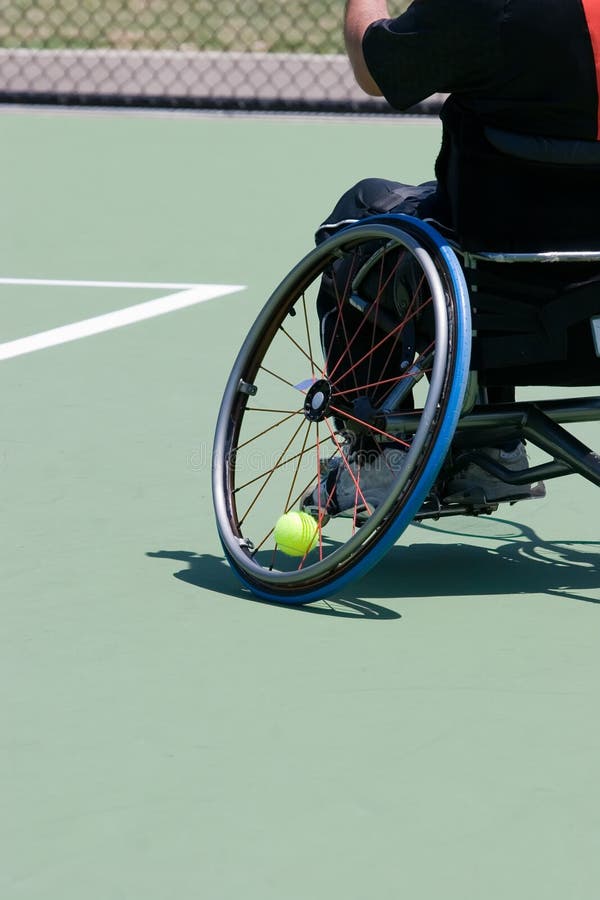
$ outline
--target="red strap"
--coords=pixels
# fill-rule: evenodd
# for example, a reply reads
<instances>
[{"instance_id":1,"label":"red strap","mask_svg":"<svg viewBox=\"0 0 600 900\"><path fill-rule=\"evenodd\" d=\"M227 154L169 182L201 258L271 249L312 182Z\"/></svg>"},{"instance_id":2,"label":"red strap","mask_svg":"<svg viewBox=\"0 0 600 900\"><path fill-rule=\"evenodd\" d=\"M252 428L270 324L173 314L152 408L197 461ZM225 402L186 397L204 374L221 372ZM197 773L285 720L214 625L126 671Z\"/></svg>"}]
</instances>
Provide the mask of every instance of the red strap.
<instances>
[{"instance_id":1,"label":"red strap","mask_svg":"<svg viewBox=\"0 0 600 900\"><path fill-rule=\"evenodd\" d=\"M597 129L597 139L600 140L600 0L582 0L582 4L591 41L595 64L597 91L598 96Z\"/></svg>"}]
</instances>

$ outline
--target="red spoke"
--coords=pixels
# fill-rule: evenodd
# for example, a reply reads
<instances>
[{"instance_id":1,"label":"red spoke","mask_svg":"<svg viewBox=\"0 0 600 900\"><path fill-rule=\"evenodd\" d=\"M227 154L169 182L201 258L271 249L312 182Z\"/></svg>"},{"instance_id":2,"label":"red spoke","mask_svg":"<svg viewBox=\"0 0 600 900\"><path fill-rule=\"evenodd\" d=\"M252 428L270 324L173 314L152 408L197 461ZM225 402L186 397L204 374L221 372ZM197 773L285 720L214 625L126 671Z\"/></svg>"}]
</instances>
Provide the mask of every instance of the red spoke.
<instances>
[{"instance_id":1,"label":"red spoke","mask_svg":"<svg viewBox=\"0 0 600 900\"><path fill-rule=\"evenodd\" d=\"M304 454L308 452L313 448L306 449L306 445L310 436L310 426L306 431L300 452L297 454L298 458L298 462L295 469L290 488L284 508L284 512L289 512L292 507L296 505L303 492L299 493L294 501L290 502L296 481L297 481L300 470L300 462ZM256 546L252 552L253 557L265 545L275 530L274 524L273 526ZM277 550L277 545L276 543L271 560L271 570L275 562L275 554Z\"/></svg>"},{"instance_id":2,"label":"red spoke","mask_svg":"<svg viewBox=\"0 0 600 900\"><path fill-rule=\"evenodd\" d=\"M305 423L305 419L297 428L276 462L274 467L268 472L262 485L244 514L239 520L239 526L241 527L243 523L256 503L272 477L277 468L279 468L282 460L303 426Z\"/></svg>"},{"instance_id":3,"label":"red spoke","mask_svg":"<svg viewBox=\"0 0 600 900\"><path fill-rule=\"evenodd\" d=\"M419 361L427 357L430 353L434 346L434 342L431 342L417 357L412 363L410 369L413 371L408 371L398 376L363 385L357 388L350 388L342 391L336 390L334 395L337 397L363 390L376 387L393 382L398 383L406 378L414 378L414 368L419 366ZM418 370L423 374L427 374L431 372L433 368L423 368Z\"/></svg>"},{"instance_id":4,"label":"red spoke","mask_svg":"<svg viewBox=\"0 0 600 900\"><path fill-rule=\"evenodd\" d=\"M383 344L404 328L405 324L404 322L400 322L392 331L387 333L377 344L368 351L346 371L334 381L329 381L333 387L345 378L363 362L369 357Z\"/></svg>"},{"instance_id":5,"label":"red spoke","mask_svg":"<svg viewBox=\"0 0 600 900\"><path fill-rule=\"evenodd\" d=\"M278 328L303 355L309 362L311 366L311 371L314 380L315 362L312 356L312 350L308 354L301 345L288 332L282 325ZM321 369L321 375L323 372Z\"/></svg>"},{"instance_id":6,"label":"red spoke","mask_svg":"<svg viewBox=\"0 0 600 900\"><path fill-rule=\"evenodd\" d=\"M334 337L339 323L342 319L343 303L342 299L339 294L336 280L333 278L333 284L337 306L337 316L335 325L332 334L332 339L326 355L325 364L325 369L327 370L329 362L329 358ZM354 259L350 268L342 296L345 297L349 286L351 282L355 263Z\"/></svg>"},{"instance_id":7,"label":"red spoke","mask_svg":"<svg viewBox=\"0 0 600 900\"><path fill-rule=\"evenodd\" d=\"M333 369L329 374L329 380L332 378L344 358L349 352L354 342L357 338L365 324L369 319L368 315L365 315L348 343L347 334L343 334L346 340L346 348L336 363ZM386 279L385 283L381 287L377 295L370 308L369 312L374 312L377 317L379 302L391 279L399 266L400 260L398 260L395 267ZM347 375L354 370L354 366L347 370ZM385 252L382 256L382 261L385 257Z\"/></svg>"},{"instance_id":8,"label":"red spoke","mask_svg":"<svg viewBox=\"0 0 600 900\"><path fill-rule=\"evenodd\" d=\"M316 428L317 436L316 440L317 454L317 478L316 482L317 496L317 526L319 530L319 559L323 560L323 554L322 531L324 519L327 514L327 509L335 491L335 482L323 505L321 497L321 484L322 478L321 455L320 449L321 447L321 442L319 434L319 422L316 422ZM335 441L338 450L341 445ZM331 429L328 422L326 422L328 428L331 432ZM315 481L312 478L311 484ZM311 486L309 485L306 490Z\"/></svg>"},{"instance_id":9,"label":"red spoke","mask_svg":"<svg viewBox=\"0 0 600 900\"><path fill-rule=\"evenodd\" d=\"M360 482L360 478L362 466L359 458L357 470L357 484L355 492L354 508L353 512L352 527L352 535L354 536L356 532L357 521L358 515L358 495Z\"/></svg>"},{"instance_id":10,"label":"red spoke","mask_svg":"<svg viewBox=\"0 0 600 900\"><path fill-rule=\"evenodd\" d=\"M334 431L331 427L327 419L325 419L326 424L330 432L331 436L339 451L345 466L353 481L357 491L370 515L373 510L363 494L359 484L342 450L342 446L337 439Z\"/></svg>"},{"instance_id":11,"label":"red spoke","mask_svg":"<svg viewBox=\"0 0 600 900\"><path fill-rule=\"evenodd\" d=\"M346 348L342 357L348 350L348 337L346 325L343 315L344 303L344 299L347 295L348 289L351 284L356 260L356 255L355 253L348 275L342 296L340 296L337 283L335 277L332 279L338 308L337 317L327 351L325 363L325 371L328 371L330 354L333 347L334 340L340 321L344 335L344 341ZM339 359L334 368L334 372L339 364ZM331 379L331 372L327 375ZM356 377L354 379L356 384Z\"/></svg>"},{"instance_id":12,"label":"red spoke","mask_svg":"<svg viewBox=\"0 0 600 900\"><path fill-rule=\"evenodd\" d=\"M314 527L318 529L319 539L319 557L322 562L323 556L322 527L328 503L333 495L335 488L333 488L327 499L324 508L321 502L321 494L320 490L321 478L321 454L320 452L321 442L319 434L319 422L315 423L316 429L316 442L307 452L316 448L317 454L317 487L318 517ZM290 502L291 491L285 511L287 512L298 503L301 498L307 493L314 481L314 476L301 492ZM299 562L298 569L302 568L309 551L307 551ZM274 530L273 528L262 543L254 552L258 550ZM277 548L275 548L271 565L272 569Z\"/></svg>"},{"instance_id":13,"label":"red spoke","mask_svg":"<svg viewBox=\"0 0 600 900\"><path fill-rule=\"evenodd\" d=\"M407 324L418 311L418 310L414 308L418 300L420 292L425 281L425 274L423 272L408 307L405 312L403 320ZM381 375L384 375L393 357L401 337L399 332L394 338L393 342L385 362L381 368Z\"/></svg>"},{"instance_id":14,"label":"red spoke","mask_svg":"<svg viewBox=\"0 0 600 900\"><path fill-rule=\"evenodd\" d=\"M373 347L362 356L359 360L355 362L351 368L347 370L340 376L335 381L331 382L333 388L342 380L347 377L350 372L355 369L386 342L395 335L399 334L400 330L404 328L410 319L416 315L416 311L409 317L405 317L393 330L389 332ZM423 309L425 304L419 308ZM430 297L427 303L431 301Z\"/></svg>"},{"instance_id":15,"label":"red spoke","mask_svg":"<svg viewBox=\"0 0 600 900\"><path fill-rule=\"evenodd\" d=\"M311 339L306 304L306 298L304 292L302 298L303 312L308 345L310 360L311 358L311 372L313 380L315 379L315 364L313 360L312 344ZM320 369L322 378L324 375L324 370Z\"/></svg>"},{"instance_id":16,"label":"red spoke","mask_svg":"<svg viewBox=\"0 0 600 900\"><path fill-rule=\"evenodd\" d=\"M385 258L385 252L380 259L378 288L374 306L375 311L372 317L371 346L375 340L375 337L377 329L377 323L379 311L379 299L382 294L383 261ZM371 355L368 365L367 374L367 381L371 380L371 376L373 361L373 355Z\"/></svg>"},{"instance_id":17,"label":"red spoke","mask_svg":"<svg viewBox=\"0 0 600 900\"><path fill-rule=\"evenodd\" d=\"M414 377L414 376L408 373L404 373L404 374L397 376L362 385L356 388L351 388L342 391L336 390L335 395L337 397L373 388L380 387L387 384L399 383L404 379ZM422 370L424 374L432 371L430 368Z\"/></svg>"},{"instance_id":18,"label":"red spoke","mask_svg":"<svg viewBox=\"0 0 600 900\"><path fill-rule=\"evenodd\" d=\"M319 560L323 561L323 520L326 513L327 506L331 497L328 497L324 509L322 506L320 485L321 487L321 441L319 433L319 422L315 422L316 432L317 471L317 493L318 515L315 527L318 532L319 554ZM300 561L298 568L301 569L308 554L308 550ZM333 494L333 488L331 493Z\"/></svg>"},{"instance_id":19,"label":"red spoke","mask_svg":"<svg viewBox=\"0 0 600 900\"><path fill-rule=\"evenodd\" d=\"M324 512L321 505L321 493L320 489L321 481L321 452L320 447L321 445L319 433L319 421L316 424L316 439L317 461L317 492L318 514L318 518L317 522L319 527L319 560L322 561L323 557L322 526Z\"/></svg>"},{"instance_id":20,"label":"red spoke","mask_svg":"<svg viewBox=\"0 0 600 900\"><path fill-rule=\"evenodd\" d=\"M234 448L234 453L278 427L290 419L302 412L302 409L292 412L291 412L282 419L250 438L246 439L243 443L239 444Z\"/></svg>"},{"instance_id":21,"label":"red spoke","mask_svg":"<svg viewBox=\"0 0 600 900\"><path fill-rule=\"evenodd\" d=\"M366 427L370 430L390 439L390 440L403 446L409 448L410 444L394 435L388 433L378 428L373 425L350 414L346 411L344 411L333 406L330 406L330 410L344 419L348 419Z\"/></svg>"},{"instance_id":22,"label":"red spoke","mask_svg":"<svg viewBox=\"0 0 600 900\"><path fill-rule=\"evenodd\" d=\"M247 406L245 411L248 412L249 411L266 412L280 414L288 414L291 416L300 414L304 411L302 409L294 411L287 409L265 408L251 407Z\"/></svg>"},{"instance_id":23,"label":"red spoke","mask_svg":"<svg viewBox=\"0 0 600 900\"><path fill-rule=\"evenodd\" d=\"M270 477L276 471L292 462L302 455L302 451L284 459L280 458L274 466L266 472L263 472L246 482L235 487L232 493L236 493L263 479ZM313 444L311 447L307 448L306 453L311 451L317 446ZM295 434L297 434L301 427L300 426ZM286 448L286 451L289 447L289 444Z\"/></svg>"},{"instance_id":24,"label":"red spoke","mask_svg":"<svg viewBox=\"0 0 600 900\"><path fill-rule=\"evenodd\" d=\"M314 482L314 477L304 486L286 506L285 512L288 512L296 506L296 505L309 489ZM268 539L274 532L274 525L263 539L262 539L260 543L253 548L252 553L253 556L262 548ZM311 452L318 445L314 444L311 447L307 448L306 453Z\"/></svg>"},{"instance_id":25,"label":"red spoke","mask_svg":"<svg viewBox=\"0 0 600 900\"><path fill-rule=\"evenodd\" d=\"M310 434L310 427L308 427L304 438L302 447L297 459L297 463L292 480L284 508L284 512L287 513L290 508L290 501L299 473L302 458L307 451L306 447Z\"/></svg>"},{"instance_id":26,"label":"red spoke","mask_svg":"<svg viewBox=\"0 0 600 900\"><path fill-rule=\"evenodd\" d=\"M261 370L269 374L278 380L291 387L295 389L295 385L294 385L289 381L284 378L261 364L260 367Z\"/></svg>"},{"instance_id":27,"label":"red spoke","mask_svg":"<svg viewBox=\"0 0 600 900\"><path fill-rule=\"evenodd\" d=\"M375 341L376 328L379 309L379 299L382 295L385 288L391 279L397 272L401 262L405 254L405 250L398 253L398 259L387 281L385 286L382 286L383 268L383 260L385 257L385 252L382 257L382 264L380 268L378 292L375 303L376 308L371 335L371 342ZM370 379L371 375L371 369L373 361L373 357L370 358L368 367L367 378ZM388 357L386 364L381 371L382 375L384 372L390 357ZM394 346L390 352L390 356L397 342L397 337L394 342Z\"/></svg>"}]
</instances>

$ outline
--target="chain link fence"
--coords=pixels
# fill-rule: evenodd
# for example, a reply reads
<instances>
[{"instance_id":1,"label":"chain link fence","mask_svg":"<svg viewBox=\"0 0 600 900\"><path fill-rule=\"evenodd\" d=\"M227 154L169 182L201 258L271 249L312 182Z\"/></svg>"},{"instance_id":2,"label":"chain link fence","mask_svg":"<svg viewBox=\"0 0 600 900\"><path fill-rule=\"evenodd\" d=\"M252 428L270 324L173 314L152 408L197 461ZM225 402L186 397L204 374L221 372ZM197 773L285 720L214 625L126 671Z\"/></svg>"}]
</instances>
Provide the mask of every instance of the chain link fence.
<instances>
[{"instance_id":1,"label":"chain link fence","mask_svg":"<svg viewBox=\"0 0 600 900\"><path fill-rule=\"evenodd\" d=\"M226 0L218 4L201 0L0 0L0 100L7 102L46 102L95 104L178 106L232 109L301 109L390 111L385 101L366 97L356 85L343 51L341 28L343 3L320 0ZM414 111L431 112L439 106L435 97Z\"/></svg>"}]
</instances>

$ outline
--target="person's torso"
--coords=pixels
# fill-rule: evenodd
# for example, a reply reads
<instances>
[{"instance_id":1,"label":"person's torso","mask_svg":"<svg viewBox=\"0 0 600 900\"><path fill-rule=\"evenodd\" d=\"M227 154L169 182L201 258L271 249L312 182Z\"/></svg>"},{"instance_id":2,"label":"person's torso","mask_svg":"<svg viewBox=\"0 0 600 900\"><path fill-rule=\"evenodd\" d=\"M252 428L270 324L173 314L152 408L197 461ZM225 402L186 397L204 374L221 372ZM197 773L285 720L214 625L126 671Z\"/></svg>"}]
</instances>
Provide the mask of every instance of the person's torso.
<instances>
[{"instance_id":1,"label":"person's torso","mask_svg":"<svg viewBox=\"0 0 600 900\"><path fill-rule=\"evenodd\" d=\"M458 85L454 94L462 107L476 114L484 123L508 130L551 137L596 140L600 138L599 117L600 44L600 0L509 0L504 4L486 0L489 11L489 27L496 29L494 44L497 62L494 72L486 73L482 82L473 86ZM485 19L477 18L480 28L484 27ZM482 0L473 0L480 7Z\"/></svg>"}]
</instances>

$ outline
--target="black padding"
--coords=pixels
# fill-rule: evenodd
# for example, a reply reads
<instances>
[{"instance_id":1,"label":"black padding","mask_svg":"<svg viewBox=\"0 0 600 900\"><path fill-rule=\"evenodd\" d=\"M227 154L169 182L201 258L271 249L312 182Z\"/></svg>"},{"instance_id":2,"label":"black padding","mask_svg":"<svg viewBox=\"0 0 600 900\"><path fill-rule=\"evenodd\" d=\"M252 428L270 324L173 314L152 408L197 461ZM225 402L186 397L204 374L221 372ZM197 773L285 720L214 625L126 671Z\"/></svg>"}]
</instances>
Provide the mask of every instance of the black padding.
<instances>
[{"instance_id":1,"label":"black padding","mask_svg":"<svg viewBox=\"0 0 600 900\"><path fill-rule=\"evenodd\" d=\"M573 166L600 166L600 143L595 141L567 140L550 138L513 133L487 126L484 130L486 138L493 147L502 153L519 159L546 164Z\"/></svg>"}]
</instances>

